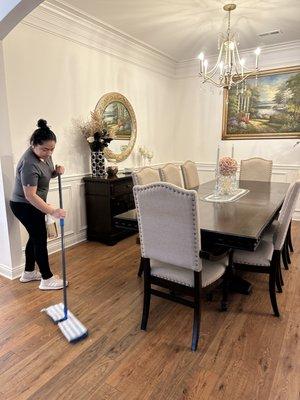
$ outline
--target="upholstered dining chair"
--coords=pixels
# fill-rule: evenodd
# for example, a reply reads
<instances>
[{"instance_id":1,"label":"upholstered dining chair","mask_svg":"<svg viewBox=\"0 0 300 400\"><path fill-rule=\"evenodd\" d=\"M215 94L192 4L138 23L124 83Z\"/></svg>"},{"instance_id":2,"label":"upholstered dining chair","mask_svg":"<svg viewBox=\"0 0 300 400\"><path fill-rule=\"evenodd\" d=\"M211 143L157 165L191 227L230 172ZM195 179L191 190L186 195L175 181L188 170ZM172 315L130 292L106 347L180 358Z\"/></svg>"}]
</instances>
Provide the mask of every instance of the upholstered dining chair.
<instances>
[{"instance_id":1,"label":"upholstered dining chair","mask_svg":"<svg viewBox=\"0 0 300 400\"><path fill-rule=\"evenodd\" d=\"M293 194L295 191L299 193L300 187L300 180L299 180L292 184L291 184L286 194L284 203L283 204L281 210L277 221L276 219L263 235L263 239L273 242L276 238L276 232L279 224L282 220L286 214L285 211L286 208L290 210L290 218L288 230L285 239L283 248L281 254L285 269L289 269L288 263L289 265L291 262L289 254L289 250L293 251L292 241L291 236L291 227L292 217L297 205L297 200L299 195L293 196Z\"/></svg>"},{"instance_id":2,"label":"upholstered dining chair","mask_svg":"<svg viewBox=\"0 0 300 400\"><path fill-rule=\"evenodd\" d=\"M140 169L132 172L132 177L134 185L144 185L150 183L157 182L161 181L160 174L159 170L151 167L144 167Z\"/></svg>"},{"instance_id":3,"label":"upholstered dining chair","mask_svg":"<svg viewBox=\"0 0 300 400\"><path fill-rule=\"evenodd\" d=\"M169 183L160 182L143 186L135 186L133 189L141 241L141 258L144 269L144 299L141 329L146 331L150 305L151 295L171 300L193 308L194 312L194 318L191 350L196 351L199 337L201 310L201 291L224 276L223 295L223 305L227 300L227 273L225 273L227 264L227 256L218 261L202 260L199 256L201 246L199 221L198 198L196 191L183 189ZM152 288L152 285L169 289L169 293ZM193 297L193 301L180 297L179 294L186 294Z\"/></svg>"},{"instance_id":4,"label":"upholstered dining chair","mask_svg":"<svg viewBox=\"0 0 300 400\"><path fill-rule=\"evenodd\" d=\"M173 184L179 187L183 187L183 181L180 167L172 163L168 163L159 169L161 178L161 181L168 182Z\"/></svg>"},{"instance_id":5,"label":"upholstered dining chair","mask_svg":"<svg viewBox=\"0 0 300 400\"><path fill-rule=\"evenodd\" d=\"M245 180L260 181L271 182L272 168L273 163L272 160L267 160L257 157L246 159L247 160L241 160L240 173L240 180Z\"/></svg>"},{"instance_id":6,"label":"upholstered dining chair","mask_svg":"<svg viewBox=\"0 0 300 400\"><path fill-rule=\"evenodd\" d=\"M237 269L269 274L269 293L272 306L275 316L279 317L280 315L277 303L275 286L277 286L279 292L282 292L281 284L280 257L284 247L290 223L294 209L293 207L297 200L300 188L300 181L290 184L290 187L285 197L280 216L276 224L276 228L274 236L274 242L271 240L262 239L258 247L254 252L239 250L235 250L233 257L233 266Z\"/></svg>"},{"instance_id":7,"label":"upholstered dining chair","mask_svg":"<svg viewBox=\"0 0 300 400\"><path fill-rule=\"evenodd\" d=\"M199 179L199 177L196 164L192 161L188 160L188 161L181 165L182 175L183 175L184 187L187 189L194 189L198 188L200 184Z\"/></svg>"},{"instance_id":8,"label":"upholstered dining chair","mask_svg":"<svg viewBox=\"0 0 300 400\"><path fill-rule=\"evenodd\" d=\"M135 185L145 185L150 183L159 182L161 181L161 178L159 170L151 167L144 167L140 169L132 172L132 177L134 186ZM143 265L141 261L139 267L138 272L138 276L141 277L143 272ZM140 244L140 236L138 233L137 240L137 244Z\"/></svg>"}]
</instances>

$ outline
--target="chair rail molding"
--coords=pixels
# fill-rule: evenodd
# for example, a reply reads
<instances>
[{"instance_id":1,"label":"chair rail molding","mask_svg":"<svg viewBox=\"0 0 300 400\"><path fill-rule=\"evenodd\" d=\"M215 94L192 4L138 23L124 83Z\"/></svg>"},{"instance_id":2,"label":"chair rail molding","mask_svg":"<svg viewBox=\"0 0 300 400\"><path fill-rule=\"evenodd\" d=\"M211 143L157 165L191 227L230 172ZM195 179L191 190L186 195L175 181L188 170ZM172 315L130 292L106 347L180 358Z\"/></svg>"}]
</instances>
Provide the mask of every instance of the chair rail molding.
<instances>
[{"instance_id":1,"label":"chair rail molding","mask_svg":"<svg viewBox=\"0 0 300 400\"><path fill-rule=\"evenodd\" d=\"M175 76L176 61L167 55L136 39L75 8L56 0L49 0L44 2L25 18L21 23L40 30L90 48L100 52L108 54L126 62L137 65L164 76L171 77Z\"/></svg>"},{"instance_id":2,"label":"chair rail molding","mask_svg":"<svg viewBox=\"0 0 300 400\"><path fill-rule=\"evenodd\" d=\"M290 164L273 164L272 173L272 180L278 182L282 182L289 183L294 181L300 178L300 165ZM196 162L198 172L200 181L203 183L212 179L214 179L215 174L215 170L216 164L214 163L208 163ZM293 216L293 220L300 221L300 197L299 199ZM239 166L238 171L239 173Z\"/></svg>"},{"instance_id":3,"label":"chair rail molding","mask_svg":"<svg viewBox=\"0 0 300 400\"><path fill-rule=\"evenodd\" d=\"M72 246L86 240L86 223L85 206L83 177L91 175L89 172L84 174L62 175L62 186L64 201L64 206L67 210L65 241L66 248ZM0 275L10 279L15 279L19 277L24 269L25 249L27 238L27 233L20 223L22 243L23 262L19 265L13 267L13 269L9 268L6 265L0 264ZM53 204L58 204L58 189L57 180L53 179L50 183L48 201ZM60 232L58 238L52 239L48 241L48 250L49 254L59 251L61 247L60 236ZM59 224L57 221L58 231L59 229Z\"/></svg>"}]
</instances>

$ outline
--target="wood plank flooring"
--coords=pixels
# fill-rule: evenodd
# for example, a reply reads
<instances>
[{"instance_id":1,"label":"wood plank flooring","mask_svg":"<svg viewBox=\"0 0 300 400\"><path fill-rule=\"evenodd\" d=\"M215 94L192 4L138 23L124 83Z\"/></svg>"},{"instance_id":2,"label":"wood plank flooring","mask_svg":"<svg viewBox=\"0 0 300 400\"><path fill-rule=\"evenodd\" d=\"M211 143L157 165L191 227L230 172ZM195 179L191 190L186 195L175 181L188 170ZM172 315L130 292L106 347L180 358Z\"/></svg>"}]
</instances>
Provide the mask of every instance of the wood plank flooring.
<instances>
[{"instance_id":1,"label":"wood plank flooring","mask_svg":"<svg viewBox=\"0 0 300 400\"><path fill-rule=\"evenodd\" d=\"M71 310L89 330L89 338L74 345L68 344L58 328L39 310L61 301L62 291L45 292L38 290L38 282L23 284L16 280L12 282L0 277L0 400L53 400L57 399L88 400L207 400L300 400L300 347L299 343L300 305L300 222L294 222L293 227L293 237L295 252L292 256L292 264L289 271L283 271L285 284L283 293L277 295L282 316L279 320L272 315L268 292L268 276L256 274L245 274L254 285L254 292L249 296L231 293L229 310L226 314L218 311L220 294L217 290L212 302L203 301L201 335L197 353L191 353L190 348L192 325L192 309L153 297L147 332L140 331L143 286L142 279L138 278L139 250L135 236L129 238L112 247L93 242L85 242L67 250L69 285L69 305ZM54 272L59 272L60 259L58 253L50 257Z\"/></svg>"}]
</instances>

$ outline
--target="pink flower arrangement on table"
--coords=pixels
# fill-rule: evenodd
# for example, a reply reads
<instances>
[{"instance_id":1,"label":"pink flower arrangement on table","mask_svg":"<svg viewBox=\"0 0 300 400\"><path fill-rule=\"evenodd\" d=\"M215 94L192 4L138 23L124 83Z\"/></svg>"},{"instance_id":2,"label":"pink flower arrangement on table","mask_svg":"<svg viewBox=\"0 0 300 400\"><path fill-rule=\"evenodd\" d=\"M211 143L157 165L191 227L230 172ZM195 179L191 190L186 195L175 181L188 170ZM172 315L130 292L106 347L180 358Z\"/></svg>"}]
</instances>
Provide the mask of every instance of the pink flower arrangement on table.
<instances>
[{"instance_id":1,"label":"pink flower arrangement on table","mask_svg":"<svg viewBox=\"0 0 300 400\"><path fill-rule=\"evenodd\" d=\"M230 157L222 157L219 161L219 174L225 176L229 176L235 174L237 171L237 165L238 167L236 160Z\"/></svg>"}]
</instances>

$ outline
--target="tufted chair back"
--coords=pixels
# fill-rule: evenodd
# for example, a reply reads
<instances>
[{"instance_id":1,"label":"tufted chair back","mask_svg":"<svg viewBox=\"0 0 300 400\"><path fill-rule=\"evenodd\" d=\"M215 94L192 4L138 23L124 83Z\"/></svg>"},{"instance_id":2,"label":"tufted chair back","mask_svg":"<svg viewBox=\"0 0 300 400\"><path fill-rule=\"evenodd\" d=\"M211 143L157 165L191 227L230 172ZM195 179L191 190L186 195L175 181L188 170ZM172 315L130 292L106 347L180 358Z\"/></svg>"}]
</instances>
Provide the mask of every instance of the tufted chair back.
<instances>
[{"instance_id":1,"label":"tufted chair back","mask_svg":"<svg viewBox=\"0 0 300 400\"><path fill-rule=\"evenodd\" d=\"M198 207L198 199L196 191L183 189L169 183L160 182L143 186L134 186L133 191L137 213L140 236L141 248L142 257L151 259L196 271L202 270L202 263L199 256L200 244L199 212Z\"/></svg>"},{"instance_id":2,"label":"tufted chair back","mask_svg":"<svg viewBox=\"0 0 300 400\"><path fill-rule=\"evenodd\" d=\"M196 189L200 186L199 177L196 164L193 161L187 160L181 167L184 183L184 187L187 189Z\"/></svg>"},{"instance_id":3,"label":"tufted chair back","mask_svg":"<svg viewBox=\"0 0 300 400\"><path fill-rule=\"evenodd\" d=\"M160 182L161 180L159 170L151 167L144 167L137 171L133 171L132 176L134 185L144 185L155 182Z\"/></svg>"},{"instance_id":4,"label":"tufted chair back","mask_svg":"<svg viewBox=\"0 0 300 400\"><path fill-rule=\"evenodd\" d=\"M291 184L287 192L278 221L278 225L277 229L275 233L275 250L281 250L284 244L287 233L290 223L291 219L296 207L297 200L299 195L300 187L300 180L299 180Z\"/></svg>"},{"instance_id":5,"label":"tufted chair back","mask_svg":"<svg viewBox=\"0 0 300 400\"><path fill-rule=\"evenodd\" d=\"M177 186L182 188L183 186L183 181L181 172L180 167L174 164L170 163L168 163L163 166L163 167L159 169L161 178L161 181L171 183Z\"/></svg>"},{"instance_id":6,"label":"tufted chair back","mask_svg":"<svg viewBox=\"0 0 300 400\"><path fill-rule=\"evenodd\" d=\"M273 163L272 160L267 160L257 157L247 159L241 161L240 174L240 180L245 180L260 181L271 182L272 168Z\"/></svg>"}]
</instances>

